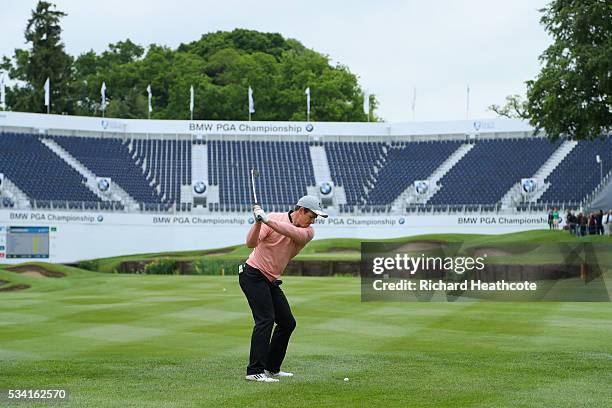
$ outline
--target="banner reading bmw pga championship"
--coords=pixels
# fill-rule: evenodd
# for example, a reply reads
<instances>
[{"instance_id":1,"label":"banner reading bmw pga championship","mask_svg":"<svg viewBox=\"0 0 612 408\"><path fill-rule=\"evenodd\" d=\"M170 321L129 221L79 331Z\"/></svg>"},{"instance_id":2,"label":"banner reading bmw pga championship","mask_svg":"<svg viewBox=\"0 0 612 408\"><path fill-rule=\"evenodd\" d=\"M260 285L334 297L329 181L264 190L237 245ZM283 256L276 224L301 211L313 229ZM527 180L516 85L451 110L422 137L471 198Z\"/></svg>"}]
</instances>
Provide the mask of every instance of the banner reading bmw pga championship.
<instances>
[{"instance_id":1,"label":"banner reading bmw pga championship","mask_svg":"<svg viewBox=\"0 0 612 408\"><path fill-rule=\"evenodd\" d=\"M225 121L194 121L188 123L188 132L198 134L235 135L307 135L313 132L315 126L311 123L295 122L247 122Z\"/></svg>"},{"instance_id":2,"label":"banner reading bmw pga championship","mask_svg":"<svg viewBox=\"0 0 612 408\"><path fill-rule=\"evenodd\" d=\"M361 246L361 301L467 301L484 300L507 301L611 301L603 274L612 267L612 243L488 244L466 247L460 242L452 243L433 241L415 241L408 243L363 242Z\"/></svg>"}]
</instances>

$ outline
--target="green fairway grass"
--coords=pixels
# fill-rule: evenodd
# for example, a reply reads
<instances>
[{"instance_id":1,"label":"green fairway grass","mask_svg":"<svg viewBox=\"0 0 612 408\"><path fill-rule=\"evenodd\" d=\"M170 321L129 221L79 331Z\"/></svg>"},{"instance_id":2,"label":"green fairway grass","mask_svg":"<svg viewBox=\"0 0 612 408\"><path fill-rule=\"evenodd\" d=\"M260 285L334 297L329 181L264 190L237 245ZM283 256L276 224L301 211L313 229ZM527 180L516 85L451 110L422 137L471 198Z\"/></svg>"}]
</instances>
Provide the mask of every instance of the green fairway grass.
<instances>
[{"instance_id":1,"label":"green fairway grass","mask_svg":"<svg viewBox=\"0 0 612 408\"><path fill-rule=\"evenodd\" d=\"M612 400L612 310L611 303L410 303L360 302L359 279L346 277L285 277L283 287L298 322L283 368L297 376L271 384L244 381L252 322L250 310L234 276L170 276L103 274L55 265L46 267L67 273L64 278L34 278L0 270L0 280L31 285L26 291L0 292L0 387L5 397L7 389L67 389L70 398L56 405L17 403L0 398L1 407L48 406L73 407L419 407L610 407Z\"/></svg>"}]
</instances>

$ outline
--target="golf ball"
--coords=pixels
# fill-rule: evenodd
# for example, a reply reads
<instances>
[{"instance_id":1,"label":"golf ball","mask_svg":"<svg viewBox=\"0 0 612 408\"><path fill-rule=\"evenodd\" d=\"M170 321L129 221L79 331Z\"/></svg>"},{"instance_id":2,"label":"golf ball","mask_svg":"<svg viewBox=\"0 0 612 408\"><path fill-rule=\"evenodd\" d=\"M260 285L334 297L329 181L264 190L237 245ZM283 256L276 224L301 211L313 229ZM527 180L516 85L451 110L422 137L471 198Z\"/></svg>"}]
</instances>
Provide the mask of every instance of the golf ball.
<instances>
[{"instance_id":1,"label":"golf ball","mask_svg":"<svg viewBox=\"0 0 612 408\"><path fill-rule=\"evenodd\" d=\"M349 380L349 379L347 376L345 379L344 377L344 382L348 382Z\"/></svg>"}]
</instances>

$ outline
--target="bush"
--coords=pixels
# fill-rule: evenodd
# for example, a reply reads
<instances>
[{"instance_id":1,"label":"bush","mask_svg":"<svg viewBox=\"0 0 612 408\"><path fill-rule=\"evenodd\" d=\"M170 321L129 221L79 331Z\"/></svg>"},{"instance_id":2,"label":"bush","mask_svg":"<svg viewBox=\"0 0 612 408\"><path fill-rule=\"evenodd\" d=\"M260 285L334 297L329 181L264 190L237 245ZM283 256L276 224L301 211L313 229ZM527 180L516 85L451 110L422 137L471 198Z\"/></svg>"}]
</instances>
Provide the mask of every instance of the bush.
<instances>
[{"instance_id":1,"label":"bush","mask_svg":"<svg viewBox=\"0 0 612 408\"><path fill-rule=\"evenodd\" d=\"M180 274L176 261L168 258L163 258L152 262L145 265L144 269L144 273L147 274L172 275L173 274L177 275Z\"/></svg>"},{"instance_id":2,"label":"bush","mask_svg":"<svg viewBox=\"0 0 612 408\"><path fill-rule=\"evenodd\" d=\"M192 263L193 269L193 273L197 275L237 275L239 265L243 264L245 260L226 260L216 259L212 257L204 257L197 260Z\"/></svg>"},{"instance_id":3,"label":"bush","mask_svg":"<svg viewBox=\"0 0 612 408\"><path fill-rule=\"evenodd\" d=\"M97 260L85 260L87 261L82 261L78 263L78 268L83 269L96 272L99 270L99 261Z\"/></svg>"}]
</instances>

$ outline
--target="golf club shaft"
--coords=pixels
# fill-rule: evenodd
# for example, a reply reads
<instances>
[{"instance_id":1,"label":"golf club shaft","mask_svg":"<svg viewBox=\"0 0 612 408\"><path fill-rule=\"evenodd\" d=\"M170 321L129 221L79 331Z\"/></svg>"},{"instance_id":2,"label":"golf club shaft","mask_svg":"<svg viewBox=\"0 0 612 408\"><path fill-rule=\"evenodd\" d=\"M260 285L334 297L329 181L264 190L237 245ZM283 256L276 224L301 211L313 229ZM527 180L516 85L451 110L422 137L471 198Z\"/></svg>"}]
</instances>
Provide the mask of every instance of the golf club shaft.
<instances>
[{"instance_id":1,"label":"golf club shaft","mask_svg":"<svg viewBox=\"0 0 612 408\"><path fill-rule=\"evenodd\" d=\"M255 170L253 169L251 169L251 173L252 189L255 205L258 205L257 194L256 196L255 179ZM257 221L262 221L262 219L260 216L256 216Z\"/></svg>"},{"instance_id":2,"label":"golf club shaft","mask_svg":"<svg viewBox=\"0 0 612 408\"><path fill-rule=\"evenodd\" d=\"M255 179L255 173L253 169L251 171L252 190L253 194L254 202L257 206L258 203L257 196L256 197Z\"/></svg>"}]
</instances>

